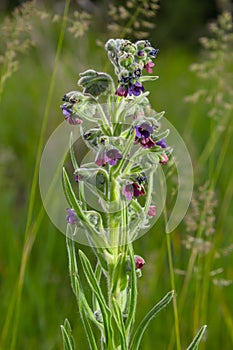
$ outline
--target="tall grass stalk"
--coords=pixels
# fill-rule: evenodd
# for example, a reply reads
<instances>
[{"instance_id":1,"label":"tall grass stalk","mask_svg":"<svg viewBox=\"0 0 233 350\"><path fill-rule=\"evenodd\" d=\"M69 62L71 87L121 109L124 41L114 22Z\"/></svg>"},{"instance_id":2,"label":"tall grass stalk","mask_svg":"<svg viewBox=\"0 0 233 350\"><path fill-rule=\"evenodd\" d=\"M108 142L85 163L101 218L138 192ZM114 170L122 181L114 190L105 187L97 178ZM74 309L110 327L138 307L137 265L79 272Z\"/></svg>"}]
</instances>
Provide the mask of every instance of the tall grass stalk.
<instances>
[{"instance_id":1,"label":"tall grass stalk","mask_svg":"<svg viewBox=\"0 0 233 350\"><path fill-rule=\"evenodd\" d=\"M70 2L70 0L66 0L64 10L57 46L53 69L52 73L44 112L38 145L36 158L30 194L26 224L24 236L24 243L21 262L20 270L16 288L9 306L6 320L4 325L1 343L4 344L8 335L9 331L12 331L10 349L14 350L16 345L18 326L20 314L20 308L25 272L26 267L30 254L33 245L43 216L44 211L43 206L37 218L38 223L33 224L33 212L38 181L38 176L40 160L44 142L46 127L47 127L49 112L52 100L54 89L57 70L62 48Z\"/></svg>"}]
</instances>

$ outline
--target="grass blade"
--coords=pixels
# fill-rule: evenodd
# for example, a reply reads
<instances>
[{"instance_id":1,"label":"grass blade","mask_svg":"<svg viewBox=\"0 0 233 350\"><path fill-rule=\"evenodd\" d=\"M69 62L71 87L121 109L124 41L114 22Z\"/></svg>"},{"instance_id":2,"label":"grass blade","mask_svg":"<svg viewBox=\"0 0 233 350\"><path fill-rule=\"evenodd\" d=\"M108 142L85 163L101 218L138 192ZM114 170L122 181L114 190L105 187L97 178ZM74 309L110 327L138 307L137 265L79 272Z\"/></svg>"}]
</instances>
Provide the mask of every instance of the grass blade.
<instances>
[{"instance_id":1,"label":"grass blade","mask_svg":"<svg viewBox=\"0 0 233 350\"><path fill-rule=\"evenodd\" d=\"M196 335L191 343L188 347L187 350L197 350L198 348L198 346L207 328L207 325L202 326L201 328Z\"/></svg>"}]
</instances>

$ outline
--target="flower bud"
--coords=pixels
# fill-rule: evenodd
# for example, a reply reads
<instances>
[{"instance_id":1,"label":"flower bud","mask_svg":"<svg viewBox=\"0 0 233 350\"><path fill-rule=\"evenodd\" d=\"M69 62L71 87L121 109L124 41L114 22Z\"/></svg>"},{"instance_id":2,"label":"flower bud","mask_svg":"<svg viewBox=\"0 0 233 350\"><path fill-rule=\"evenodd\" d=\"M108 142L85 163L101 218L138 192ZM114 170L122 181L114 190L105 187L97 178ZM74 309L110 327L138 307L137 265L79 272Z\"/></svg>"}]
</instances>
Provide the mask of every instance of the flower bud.
<instances>
[{"instance_id":1,"label":"flower bud","mask_svg":"<svg viewBox=\"0 0 233 350\"><path fill-rule=\"evenodd\" d=\"M110 39L106 42L105 47L105 49L108 51L113 51L116 47L116 41L114 39Z\"/></svg>"},{"instance_id":2,"label":"flower bud","mask_svg":"<svg viewBox=\"0 0 233 350\"><path fill-rule=\"evenodd\" d=\"M131 54L124 54L119 57L119 61L120 65L124 67L125 68L130 67L132 64L134 60L134 56Z\"/></svg>"},{"instance_id":3,"label":"flower bud","mask_svg":"<svg viewBox=\"0 0 233 350\"><path fill-rule=\"evenodd\" d=\"M141 270L145 264L145 260L140 256L136 255L134 257L135 261L135 265L136 269Z\"/></svg>"},{"instance_id":4,"label":"flower bud","mask_svg":"<svg viewBox=\"0 0 233 350\"><path fill-rule=\"evenodd\" d=\"M103 319L102 314L100 310L96 310L94 313L94 315L97 321L101 323L103 322Z\"/></svg>"},{"instance_id":5,"label":"flower bud","mask_svg":"<svg viewBox=\"0 0 233 350\"><path fill-rule=\"evenodd\" d=\"M156 207L154 205L151 205L150 207L149 205L148 214L151 218L152 217L156 216Z\"/></svg>"},{"instance_id":6,"label":"flower bud","mask_svg":"<svg viewBox=\"0 0 233 350\"><path fill-rule=\"evenodd\" d=\"M160 158L160 163L164 165L169 161L169 159L167 155L166 154L162 154Z\"/></svg>"}]
</instances>

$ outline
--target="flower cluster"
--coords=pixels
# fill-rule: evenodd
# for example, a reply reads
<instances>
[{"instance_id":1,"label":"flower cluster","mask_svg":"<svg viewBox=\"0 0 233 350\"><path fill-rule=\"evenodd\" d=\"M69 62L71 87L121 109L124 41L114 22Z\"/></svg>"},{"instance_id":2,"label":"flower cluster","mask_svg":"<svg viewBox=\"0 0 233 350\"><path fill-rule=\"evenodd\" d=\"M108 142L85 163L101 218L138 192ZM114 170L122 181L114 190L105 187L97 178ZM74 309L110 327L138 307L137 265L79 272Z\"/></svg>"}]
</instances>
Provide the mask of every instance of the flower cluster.
<instances>
[{"instance_id":1,"label":"flower cluster","mask_svg":"<svg viewBox=\"0 0 233 350\"><path fill-rule=\"evenodd\" d=\"M139 142L143 148L152 148L155 146L155 142L153 140L150 136L153 132L154 130L152 126L146 123L142 123L142 124L136 126L136 132L135 143L137 143Z\"/></svg>"},{"instance_id":2,"label":"flower cluster","mask_svg":"<svg viewBox=\"0 0 233 350\"><path fill-rule=\"evenodd\" d=\"M110 60L115 65L115 71L118 76L118 82L119 84L116 90L116 95L125 97L135 95L133 96L138 96L145 90L140 80L144 68L149 74L154 73L152 69L154 65L153 60L156 56L158 52L158 49L154 49L148 41L141 40L134 43L129 42L131 41L120 39L115 40L111 39L106 43L105 47L108 52Z\"/></svg>"},{"instance_id":3,"label":"flower cluster","mask_svg":"<svg viewBox=\"0 0 233 350\"><path fill-rule=\"evenodd\" d=\"M122 195L124 195L127 200L132 200L133 197L145 196L145 190L144 186L146 179L146 177L144 176L138 176L135 180L125 185L122 189Z\"/></svg>"}]
</instances>

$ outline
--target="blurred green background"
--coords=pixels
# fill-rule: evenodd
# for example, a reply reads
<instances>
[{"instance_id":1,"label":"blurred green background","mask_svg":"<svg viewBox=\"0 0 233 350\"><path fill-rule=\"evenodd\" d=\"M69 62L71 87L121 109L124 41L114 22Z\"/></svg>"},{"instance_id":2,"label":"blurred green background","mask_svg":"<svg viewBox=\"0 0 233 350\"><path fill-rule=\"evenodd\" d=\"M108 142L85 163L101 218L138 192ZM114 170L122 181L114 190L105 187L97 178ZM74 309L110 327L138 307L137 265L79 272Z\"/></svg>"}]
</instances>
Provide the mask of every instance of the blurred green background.
<instances>
[{"instance_id":1,"label":"blurred green background","mask_svg":"<svg viewBox=\"0 0 233 350\"><path fill-rule=\"evenodd\" d=\"M226 1L162 0L154 17L153 0L144 14L138 10L146 5L145 1L116 2L111 17L108 12L110 1L71 1L65 35L55 77L55 89L51 90L51 77L53 73L57 44L61 27L61 18L65 5L65 1L35 2L27 11L10 15L20 1L1 1L0 24L1 28L0 57L1 68L0 141L0 236L0 308L1 350L16 349L62 349L59 327L67 316L71 323L78 349L89 349L71 289L68 275L65 236L56 230L43 209L37 180L33 205L28 214L32 185L35 174L38 145L44 145L49 136L63 119L60 109L61 97L68 91L75 90L79 73L89 68L112 72L102 45L108 38L123 35L131 40L137 40L137 34L142 31L153 45L161 50L156 61L155 71L161 78L154 83L147 83L146 88L151 91L150 98L153 107L158 111L165 110L167 119L174 125L186 143L192 159L195 177L193 200L186 217L176 230L171 234L182 347L184 350L202 323L208 325L208 332L199 349L233 349L233 262L232 253L233 249L232 230L233 225L232 182L232 78L233 64L227 60L232 56L232 35L229 46L220 48L224 55L219 55L210 68L210 78L204 79L190 69L191 64L199 61L208 65L213 57L209 51L202 48L198 38L209 35L208 23L215 20L225 10L232 11L232 5ZM138 320L171 288L163 218L151 230L134 244L135 252L145 257L146 263L139 286ZM172 307L170 306L153 320L143 339L141 349L176 349L173 334L174 319ZM208 92L194 103L187 103L187 96L204 89ZM41 128L47 114L48 118L41 141ZM129 10L129 19L125 18L121 8ZM173 192L174 180L171 175L169 188ZM127 33L125 25L133 29ZM89 254L88 248L80 246L84 250ZM89 15L79 16L84 11ZM146 25L145 21L156 26ZM6 16L10 16L7 23Z\"/></svg>"}]
</instances>

